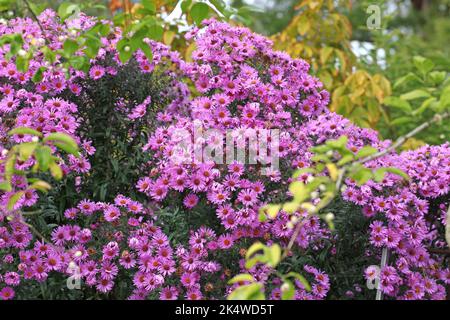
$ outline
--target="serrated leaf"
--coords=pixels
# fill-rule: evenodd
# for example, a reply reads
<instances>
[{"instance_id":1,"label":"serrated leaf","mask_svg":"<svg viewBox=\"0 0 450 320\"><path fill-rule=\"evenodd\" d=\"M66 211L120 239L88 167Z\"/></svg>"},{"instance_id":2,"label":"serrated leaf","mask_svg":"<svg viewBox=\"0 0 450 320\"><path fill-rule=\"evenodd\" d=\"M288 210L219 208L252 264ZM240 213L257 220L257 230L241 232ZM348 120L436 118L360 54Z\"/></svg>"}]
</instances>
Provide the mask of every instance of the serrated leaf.
<instances>
[{"instance_id":1,"label":"serrated leaf","mask_svg":"<svg viewBox=\"0 0 450 320\"><path fill-rule=\"evenodd\" d=\"M35 156L38 164L41 171L45 172L48 170L51 158L52 151L50 147L46 146L44 146L37 149L36 148Z\"/></svg>"},{"instance_id":2,"label":"serrated leaf","mask_svg":"<svg viewBox=\"0 0 450 320\"><path fill-rule=\"evenodd\" d=\"M57 180L61 180L63 176L63 172L61 168L56 162L53 161L49 163L49 167L51 175Z\"/></svg>"},{"instance_id":3,"label":"serrated leaf","mask_svg":"<svg viewBox=\"0 0 450 320\"><path fill-rule=\"evenodd\" d=\"M8 211L12 211L17 203L24 194L24 191L21 191L17 192L10 197L8 201L7 208Z\"/></svg>"},{"instance_id":4,"label":"serrated leaf","mask_svg":"<svg viewBox=\"0 0 450 320\"><path fill-rule=\"evenodd\" d=\"M49 142L58 142L66 144L72 148L73 149L78 150L78 146L76 142L73 138L66 134L57 132L58 133L52 133L46 136L43 140L44 143Z\"/></svg>"},{"instance_id":5,"label":"serrated leaf","mask_svg":"<svg viewBox=\"0 0 450 320\"><path fill-rule=\"evenodd\" d=\"M255 281L252 275L248 274L240 274L238 275L237 275L230 280L229 279L228 284L232 284L240 282L248 281L249 282L253 282Z\"/></svg>"},{"instance_id":6,"label":"serrated leaf","mask_svg":"<svg viewBox=\"0 0 450 320\"><path fill-rule=\"evenodd\" d=\"M42 137L42 133L36 130L26 127L18 127L13 129L8 132L8 135L20 134L25 135L31 135L35 136Z\"/></svg>"},{"instance_id":7,"label":"serrated leaf","mask_svg":"<svg viewBox=\"0 0 450 320\"><path fill-rule=\"evenodd\" d=\"M265 298L263 291L262 293L263 285L260 283L254 283L242 286L241 286L232 291L228 297L227 296L227 300L264 300Z\"/></svg>"}]
</instances>

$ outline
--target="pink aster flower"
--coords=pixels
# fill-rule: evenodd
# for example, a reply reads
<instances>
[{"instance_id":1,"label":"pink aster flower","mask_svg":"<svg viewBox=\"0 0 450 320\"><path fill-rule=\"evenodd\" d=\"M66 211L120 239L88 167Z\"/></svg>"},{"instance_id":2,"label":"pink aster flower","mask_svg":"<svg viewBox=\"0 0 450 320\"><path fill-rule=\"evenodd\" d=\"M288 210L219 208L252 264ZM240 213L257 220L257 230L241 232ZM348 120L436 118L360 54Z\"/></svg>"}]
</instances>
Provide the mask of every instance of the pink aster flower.
<instances>
[{"instance_id":1,"label":"pink aster flower","mask_svg":"<svg viewBox=\"0 0 450 320\"><path fill-rule=\"evenodd\" d=\"M13 299L15 295L15 291L10 287L5 287L1 290L0 291L0 298L3 300L11 300Z\"/></svg>"},{"instance_id":2,"label":"pink aster flower","mask_svg":"<svg viewBox=\"0 0 450 320\"><path fill-rule=\"evenodd\" d=\"M195 196L197 195L190 193L192 194L190 194L184 198L183 202L184 206L190 209L191 209L197 205L199 200L198 196Z\"/></svg>"},{"instance_id":3,"label":"pink aster flower","mask_svg":"<svg viewBox=\"0 0 450 320\"><path fill-rule=\"evenodd\" d=\"M105 68L101 66L97 65L96 65L90 68L89 75L93 80L97 80L101 78L105 75Z\"/></svg>"}]
</instances>

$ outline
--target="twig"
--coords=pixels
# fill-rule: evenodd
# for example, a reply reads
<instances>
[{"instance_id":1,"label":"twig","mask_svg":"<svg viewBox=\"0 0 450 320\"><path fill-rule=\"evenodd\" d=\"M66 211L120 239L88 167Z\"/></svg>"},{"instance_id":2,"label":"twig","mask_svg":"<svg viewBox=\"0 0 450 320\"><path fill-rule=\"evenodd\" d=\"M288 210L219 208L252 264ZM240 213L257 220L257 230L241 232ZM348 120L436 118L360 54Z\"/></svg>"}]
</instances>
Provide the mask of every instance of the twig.
<instances>
[{"instance_id":1,"label":"twig","mask_svg":"<svg viewBox=\"0 0 450 320\"><path fill-rule=\"evenodd\" d=\"M450 256L450 249L436 248L428 248L428 250L430 253L444 255Z\"/></svg>"},{"instance_id":2,"label":"twig","mask_svg":"<svg viewBox=\"0 0 450 320\"><path fill-rule=\"evenodd\" d=\"M49 244L53 244L48 240L32 225L22 220L20 220L20 224L21 223L26 226L36 235L42 239L42 241L43 241Z\"/></svg>"},{"instance_id":3,"label":"twig","mask_svg":"<svg viewBox=\"0 0 450 320\"><path fill-rule=\"evenodd\" d=\"M356 164L362 164L372 160L374 160L387 154L396 149L400 146L406 142L406 140L416 135L420 132L424 130L433 124L449 117L450 113L446 111L445 113L436 115L430 120L422 124L411 131L405 135L400 137L390 146L386 149L367 157L360 160L354 161L342 167L340 171L336 182L336 186L334 196L329 199L327 203L322 206L322 209L328 206L340 190L344 180L345 175L349 168L350 168ZM291 250L300 231L302 226L304 225L304 218L302 221L298 222L294 231L287 246L283 252L282 259L286 258ZM446 239L450 247L450 206L447 214L447 218ZM308 217L312 215L309 213Z\"/></svg>"},{"instance_id":4,"label":"twig","mask_svg":"<svg viewBox=\"0 0 450 320\"><path fill-rule=\"evenodd\" d=\"M26 6L28 10L31 14L34 20L35 20L39 27L42 33L42 35L46 43L49 44L49 40L47 38L45 34L46 32L44 28L36 14L32 8L31 5L28 0L23 0L26 5Z\"/></svg>"},{"instance_id":5,"label":"twig","mask_svg":"<svg viewBox=\"0 0 450 320\"><path fill-rule=\"evenodd\" d=\"M430 120L422 124L411 131L405 135L400 137L390 146L384 150L362 159L351 164L359 163L361 164L376 159L389 153L404 144L406 140L416 135L430 126L435 123L444 120L450 116L450 112L446 112L441 114L437 114Z\"/></svg>"}]
</instances>

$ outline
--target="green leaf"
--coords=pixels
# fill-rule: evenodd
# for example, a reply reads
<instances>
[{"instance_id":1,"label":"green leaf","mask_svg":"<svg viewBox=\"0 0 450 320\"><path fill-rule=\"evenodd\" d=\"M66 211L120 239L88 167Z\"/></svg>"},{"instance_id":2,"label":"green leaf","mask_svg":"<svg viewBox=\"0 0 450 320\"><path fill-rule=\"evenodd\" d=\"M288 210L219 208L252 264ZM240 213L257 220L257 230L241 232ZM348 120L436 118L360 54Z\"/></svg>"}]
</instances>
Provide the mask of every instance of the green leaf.
<instances>
[{"instance_id":1,"label":"green leaf","mask_svg":"<svg viewBox=\"0 0 450 320\"><path fill-rule=\"evenodd\" d=\"M192 0L183 0L181 4L181 9L183 13L187 13L192 3Z\"/></svg>"},{"instance_id":2,"label":"green leaf","mask_svg":"<svg viewBox=\"0 0 450 320\"><path fill-rule=\"evenodd\" d=\"M58 9L58 14L61 19L63 22L68 18L73 15L81 11L79 5L67 2L65 2L61 4Z\"/></svg>"},{"instance_id":3,"label":"green leaf","mask_svg":"<svg viewBox=\"0 0 450 320\"><path fill-rule=\"evenodd\" d=\"M392 96L384 99L383 103L388 106L391 107L401 110L407 113L411 113L413 111L409 102L397 97Z\"/></svg>"},{"instance_id":4,"label":"green leaf","mask_svg":"<svg viewBox=\"0 0 450 320\"><path fill-rule=\"evenodd\" d=\"M201 25L202 21L208 17L209 10L209 6L205 3L197 2L191 7L190 14L192 18L197 25Z\"/></svg>"},{"instance_id":5,"label":"green leaf","mask_svg":"<svg viewBox=\"0 0 450 320\"><path fill-rule=\"evenodd\" d=\"M432 97L430 97L422 103L422 104L418 109L414 110L412 114L415 116L418 115L422 114L425 111L431 106L435 104L436 104L437 101L436 98Z\"/></svg>"},{"instance_id":6,"label":"green leaf","mask_svg":"<svg viewBox=\"0 0 450 320\"><path fill-rule=\"evenodd\" d=\"M325 142L326 145L331 147L335 149L341 149L346 148L346 146L348 142L348 137L346 136L341 136L339 139L335 140L329 140Z\"/></svg>"},{"instance_id":7,"label":"green leaf","mask_svg":"<svg viewBox=\"0 0 450 320\"><path fill-rule=\"evenodd\" d=\"M337 163L338 166L342 166L353 161L354 159L354 155L350 154L347 154L343 156Z\"/></svg>"},{"instance_id":8,"label":"green leaf","mask_svg":"<svg viewBox=\"0 0 450 320\"><path fill-rule=\"evenodd\" d=\"M433 62L429 59L419 56L415 56L413 59L413 62L416 68L424 75L431 71L434 67L435 66Z\"/></svg>"},{"instance_id":9,"label":"green leaf","mask_svg":"<svg viewBox=\"0 0 450 320\"><path fill-rule=\"evenodd\" d=\"M351 172L349 176L356 181L356 183L360 186L364 184L372 178L373 178L373 174L371 170L362 166L358 166Z\"/></svg>"},{"instance_id":10,"label":"green leaf","mask_svg":"<svg viewBox=\"0 0 450 320\"><path fill-rule=\"evenodd\" d=\"M295 288L292 282L288 280L285 280L281 288L282 294L282 300L292 300L295 294Z\"/></svg>"},{"instance_id":11,"label":"green leaf","mask_svg":"<svg viewBox=\"0 0 450 320\"><path fill-rule=\"evenodd\" d=\"M429 76L432 81L434 85L439 85L443 83L446 78L447 74L445 71L434 71L430 73Z\"/></svg>"},{"instance_id":12,"label":"green leaf","mask_svg":"<svg viewBox=\"0 0 450 320\"><path fill-rule=\"evenodd\" d=\"M29 189L33 189L44 192L47 192L52 188L51 185L44 181L40 180L33 182L29 188Z\"/></svg>"},{"instance_id":13,"label":"green leaf","mask_svg":"<svg viewBox=\"0 0 450 320\"><path fill-rule=\"evenodd\" d=\"M56 162L52 161L51 161L49 165L50 172L53 177L57 180L61 180L63 176L63 172L61 168Z\"/></svg>"},{"instance_id":14,"label":"green leaf","mask_svg":"<svg viewBox=\"0 0 450 320\"><path fill-rule=\"evenodd\" d=\"M63 143L68 145L73 149L74 149L78 150L78 146L74 139L68 135L63 133L57 133L59 132L55 133L52 133L46 136L43 140L44 143L49 142L58 142Z\"/></svg>"},{"instance_id":15,"label":"green leaf","mask_svg":"<svg viewBox=\"0 0 450 320\"><path fill-rule=\"evenodd\" d=\"M309 283L306 279L305 277L298 273L294 272L290 272L285 276L294 278L300 281L303 285L306 291L311 291L311 287Z\"/></svg>"},{"instance_id":16,"label":"green leaf","mask_svg":"<svg viewBox=\"0 0 450 320\"><path fill-rule=\"evenodd\" d=\"M156 11L156 6L153 0L142 0L142 4L145 9L149 11L149 13L155 13Z\"/></svg>"},{"instance_id":17,"label":"green leaf","mask_svg":"<svg viewBox=\"0 0 450 320\"><path fill-rule=\"evenodd\" d=\"M38 143L36 142L29 142L27 143L20 143L22 144L18 145L19 155L20 160L25 162L26 161L29 159L36 149L38 145Z\"/></svg>"},{"instance_id":18,"label":"green leaf","mask_svg":"<svg viewBox=\"0 0 450 320\"><path fill-rule=\"evenodd\" d=\"M281 205L269 204L265 206L261 208L260 207L260 212L261 212L265 215L267 214L270 218L274 219L278 214L281 208Z\"/></svg>"},{"instance_id":19,"label":"green leaf","mask_svg":"<svg viewBox=\"0 0 450 320\"><path fill-rule=\"evenodd\" d=\"M87 57L85 56L72 56L68 61L70 65L71 66L75 69L77 70L81 70L87 72L89 69L89 62Z\"/></svg>"},{"instance_id":20,"label":"green leaf","mask_svg":"<svg viewBox=\"0 0 450 320\"><path fill-rule=\"evenodd\" d=\"M45 59L50 63L54 63L56 60L56 52L53 50L46 46L43 46L41 50L44 55Z\"/></svg>"},{"instance_id":21,"label":"green leaf","mask_svg":"<svg viewBox=\"0 0 450 320\"><path fill-rule=\"evenodd\" d=\"M34 75L33 74L32 80L34 83L38 83L42 81L44 73L47 69L46 67L41 67L39 68L38 68Z\"/></svg>"},{"instance_id":22,"label":"green leaf","mask_svg":"<svg viewBox=\"0 0 450 320\"><path fill-rule=\"evenodd\" d=\"M24 191L21 191L17 192L10 197L7 205L7 209L8 211L12 211L14 208L14 207L16 204L24 194Z\"/></svg>"},{"instance_id":23,"label":"green leaf","mask_svg":"<svg viewBox=\"0 0 450 320\"><path fill-rule=\"evenodd\" d=\"M422 89L417 89L412 91L411 91L400 96L401 99L404 100L413 100L423 98L427 98L431 96L428 92Z\"/></svg>"},{"instance_id":24,"label":"green leaf","mask_svg":"<svg viewBox=\"0 0 450 320\"><path fill-rule=\"evenodd\" d=\"M445 87L441 93L440 98L439 104L439 108L438 112L442 112L442 111L446 110L446 108L450 106L450 85L446 87Z\"/></svg>"},{"instance_id":25,"label":"green leaf","mask_svg":"<svg viewBox=\"0 0 450 320\"><path fill-rule=\"evenodd\" d=\"M121 39L117 44L117 49L119 53L119 58L122 63L126 63L129 59L130 60L133 55L134 51L133 52L131 41L125 38L123 39Z\"/></svg>"},{"instance_id":26,"label":"green leaf","mask_svg":"<svg viewBox=\"0 0 450 320\"><path fill-rule=\"evenodd\" d=\"M1 183L0 181L0 190L7 192L8 192L12 191L12 187L10 183L6 181L2 181Z\"/></svg>"},{"instance_id":27,"label":"green leaf","mask_svg":"<svg viewBox=\"0 0 450 320\"><path fill-rule=\"evenodd\" d=\"M58 142L56 141L52 143L57 147L57 148L62 150L69 154L71 154L78 158L80 155L78 151L78 146L74 147L75 146L62 142Z\"/></svg>"},{"instance_id":28,"label":"green leaf","mask_svg":"<svg viewBox=\"0 0 450 320\"><path fill-rule=\"evenodd\" d=\"M18 71L24 73L28 71L31 58L29 54L28 54L24 56L16 56L16 67Z\"/></svg>"},{"instance_id":29,"label":"green leaf","mask_svg":"<svg viewBox=\"0 0 450 320\"><path fill-rule=\"evenodd\" d=\"M370 146L364 146L357 152L356 157L357 159L361 159L369 156L374 154L378 152L378 150L377 149Z\"/></svg>"},{"instance_id":30,"label":"green leaf","mask_svg":"<svg viewBox=\"0 0 450 320\"><path fill-rule=\"evenodd\" d=\"M153 58L153 55L151 47L146 43L144 42L142 42L140 49L143 51L149 62L152 62Z\"/></svg>"},{"instance_id":31,"label":"green leaf","mask_svg":"<svg viewBox=\"0 0 450 320\"><path fill-rule=\"evenodd\" d=\"M76 53L79 48L79 47L78 43L74 40L70 39L68 39L64 42L63 46L63 50L65 57L69 58L70 57Z\"/></svg>"},{"instance_id":32,"label":"green leaf","mask_svg":"<svg viewBox=\"0 0 450 320\"><path fill-rule=\"evenodd\" d=\"M45 172L48 170L49 166L51 160L52 152L51 148L47 146L42 146L36 150L35 155L38 164L41 171Z\"/></svg>"},{"instance_id":33,"label":"green leaf","mask_svg":"<svg viewBox=\"0 0 450 320\"><path fill-rule=\"evenodd\" d=\"M393 167L392 167L383 168L387 171L386 172L392 173L399 176L404 178L405 180L409 180L410 178L407 173L406 174L403 170Z\"/></svg>"},{"instance_id":34,"label":"green leaf","mask_svg":"<svg viewBox=\"0 0 450 320\"><path fill-rule=\"evenodd\" d=\"M418 76L413 73L410 73L396 80L396 81L393 86L394 89L396 89L401 86L404 85L406 85L408 82L413 81L421 82L421 80Z\"/></svg>"},{"instance_id":35,"label":"green leaf","mask_svg":"<svg viewBox=\"0 0 450 320\"><path fill-rule=\"evenodd\" d=\"M96 57L98 54L99 50L101 46L101 40L95 37L90 37L88 38L87 38L85 43L86 47L84 50L84 51L88 57L92 59Z\"/></svg>"},{"instance_id":36,"label":"green leaf","mask_svg":"<svg viewBox=\"0 0 450 320\"><path fill-rule=\"evenodd\" d=\"M164 33L164 30L162 26L158 24L155 23L155 24L149 26L147 36L151 39L155 40L156 41L161 41Z\"/></svg>"},{"instance_id":37,"label":"green leaf","mask_svg":"<svg viewBox=\"0 0 450 320\"><path fill-rule=\"evenodd\" d=\"M263 244L260 242L256 242L247 250L246 255L246 259L248 259L254 254L259 251L264 251L267 247Z\"/></svg>"},{"instance_id":38,"label":"green leaf","mask_svg":"<svg viewBox=\"0 0 450 320\"><path fill-rule=\"evenodd\" d=\"M281 259L281 247L277 244L273 244L273 245L269 247L268 254L269 257L268 258L267 264L274 268L278 265Z\"/></svg>"},{"instance_id":39,"label":"green leaf","mask_svg":"<svg viewBox=\"0 0 450 320\"><path fill-rule=\"evenodd\" d=\"M414 120L413 118L408 116L403 116L405 117L399 117L391 121L391 125L395 126L400 125L402 125L406 123L409 123Z\"/></svg>"},{"instance_id":40,"label":"green leaf","mask_svg":"<svg viewBox=\"0 0 450 320\"><path fill-rule=\"evenodd\" d=\"M17 156L15 152L10 151L10 154L7 159L5 165L5 170L4 168L5 176L7 182L11 183L12 177L14 173Z\"/></svg>"},{"instance_id":41,"label":"green leaf","mask_svg":"<svg viewBox=\"0 0 450 320\"><path fill-rule=\"evenodd\" d=\"M230 280L229 279L228 284L232 284L240 282L248 281L249 282L253 282L255 281L252 275L248 274L240 274L238 275L237 275Z\"/></svg>"},{"instance_id":42,"label":"green leaf","mask_svg":"<svg viewBox=\"0 0 450 320\"><path fill-rule=\"evenodd\" d=\"M308 193L304 183L299 181L293 181L289 186L289 190L292 194L295 201L295 202L300 203L304 201L304 200L308 198Z\"/></svg>"},{"instance_id":43,"label":"green leaf","mask_svg":"<svg viewBox=\"0 0 450 320\"><path fill-rule=\"evenodd\" d=\"M8 132L8 135L20 134L25 135L31 135L35 136L42 137L42 133L38 131L31 128L25 127L18 127L13 129Z\"/></svg>"},{"instance_id":44,"label":"green leaf","mask_svg":"<svg viewBox=\"0 0 450 320\"><path fill-rule=\"evenodd\" d=\"M300 205L301 204L295 201L291 201L289 202L285 202L282 207L282 210L289 214L293 214L294 213L299 209Z\"/></svg>"},{"instance_id":45,"label":"green leaf","mask_svg":"<svg viewBox=\"0 0 450 320\"><path fill-rule=\"evenodd\" d=\"M253 283L247 285L241 286L232 291L228 297L226 298L229 300L264 300L265 298L264 294L262 290L264 286L260 283Z\"/></svg>"}]
</instances>

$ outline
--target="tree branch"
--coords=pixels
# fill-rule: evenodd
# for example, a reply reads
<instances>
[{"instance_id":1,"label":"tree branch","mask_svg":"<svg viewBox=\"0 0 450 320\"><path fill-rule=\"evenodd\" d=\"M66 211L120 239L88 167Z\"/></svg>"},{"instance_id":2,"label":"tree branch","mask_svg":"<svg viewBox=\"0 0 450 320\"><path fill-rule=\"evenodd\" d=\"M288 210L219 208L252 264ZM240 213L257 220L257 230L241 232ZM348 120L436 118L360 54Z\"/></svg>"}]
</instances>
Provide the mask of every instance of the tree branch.
<instances>
[{"instance_id":1,"label":"tree branch","mask_svg":"<svg viewBox=\"0 0 450 320\"><path fill-rule=\"evenodd\" d=\"M44 39L47 44L49 44L49 42L46 36L45 35L45 30L42 25L36 14L32 8L30 2L27 0L23 0L28 10L38 25L42 33Z\"/></svg>"},{"instance_id":2,"label":"tree branch","mask_svg":"<svg viewBox=\"0 0 450 320\"><path fill-rule=\"evenodd\" d=\"M396 149L405 143L407 139L408 139L416 135L430 126L435 123L443 120L450 117L450 112L446 112L442 114L436 114L433 118L417 127L405 135L398 138L391 146L384 150L362 159L356 162L362 164L367 162L378 158L387 154Z\"/></svg>"}]
</instances>

